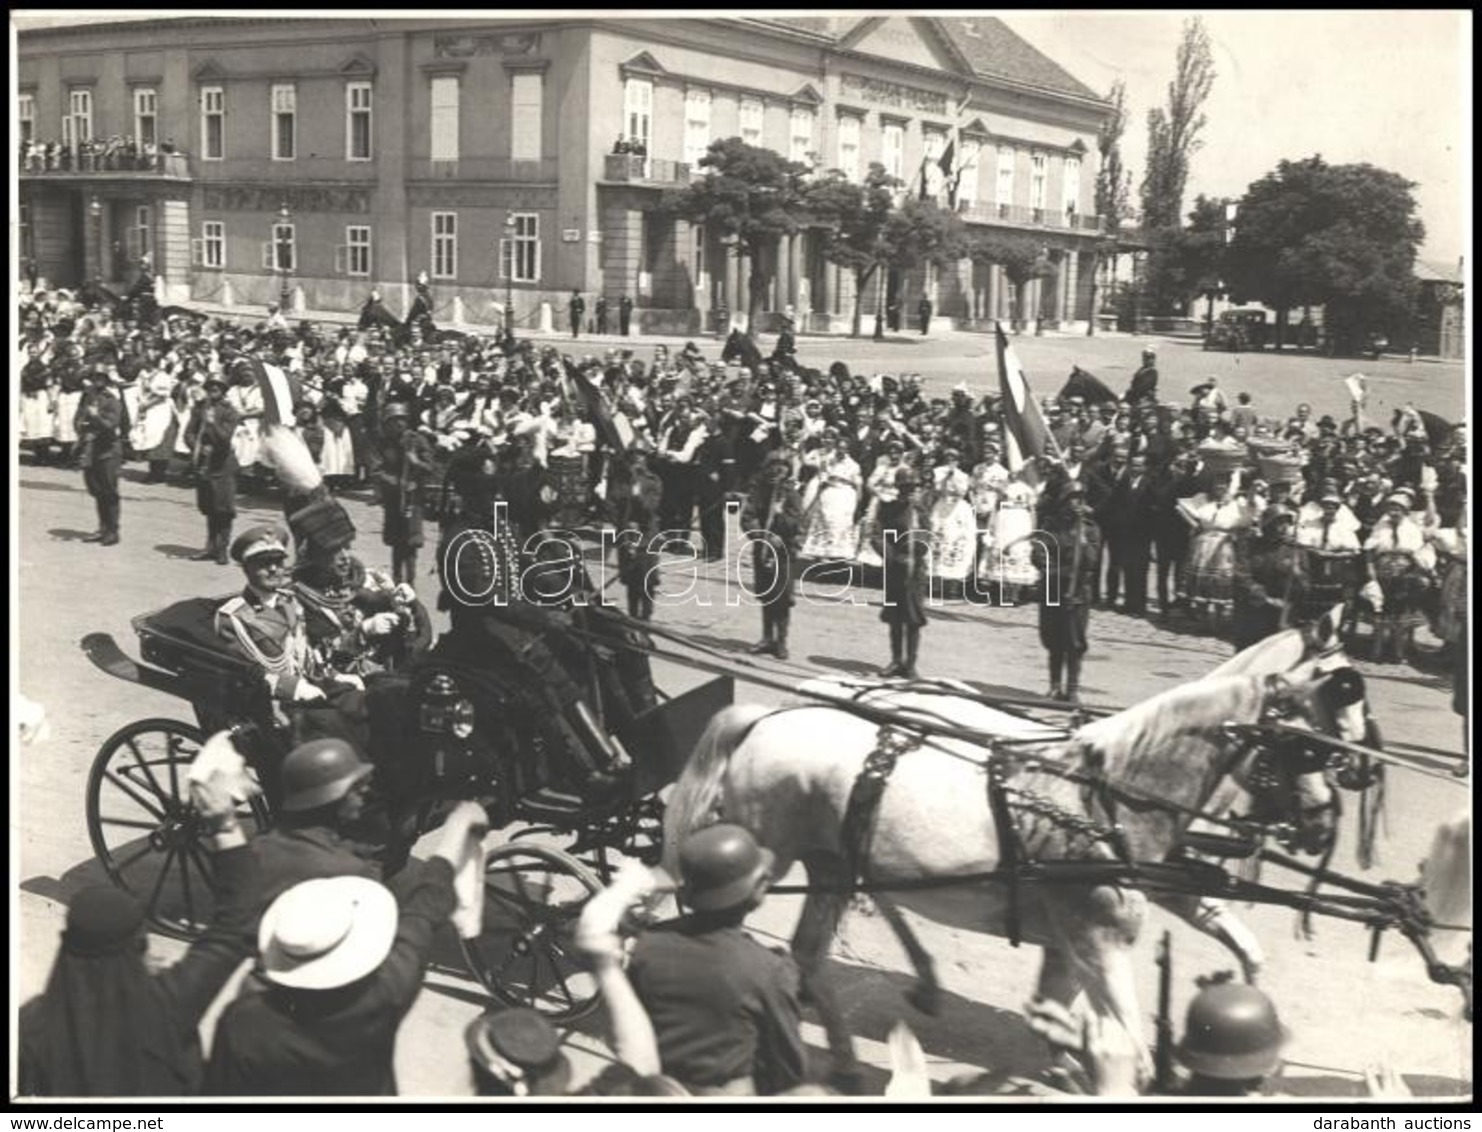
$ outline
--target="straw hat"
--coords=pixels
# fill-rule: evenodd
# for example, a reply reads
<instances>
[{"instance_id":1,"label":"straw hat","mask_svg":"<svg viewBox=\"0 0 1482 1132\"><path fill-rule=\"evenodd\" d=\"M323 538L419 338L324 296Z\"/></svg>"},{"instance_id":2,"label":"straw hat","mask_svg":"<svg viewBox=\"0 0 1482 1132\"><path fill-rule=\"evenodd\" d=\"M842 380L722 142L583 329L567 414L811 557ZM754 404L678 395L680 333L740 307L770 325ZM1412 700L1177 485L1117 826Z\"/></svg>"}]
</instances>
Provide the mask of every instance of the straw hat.
<instances>
[{"instance_id":1,"label":"straw hat","mask_svg":"<svg viewBox=\"0 0 1482 1132\"><path fill-rule=\"evenodd\" d=\"M383 885L364 877L343 876L304 881L280 895L265 913L259 931L259 948L265 978L276 985L297 989L324 990L346 986L377 970L390 952L398 926L396 898Z\"/></svg>"}]
</instances>

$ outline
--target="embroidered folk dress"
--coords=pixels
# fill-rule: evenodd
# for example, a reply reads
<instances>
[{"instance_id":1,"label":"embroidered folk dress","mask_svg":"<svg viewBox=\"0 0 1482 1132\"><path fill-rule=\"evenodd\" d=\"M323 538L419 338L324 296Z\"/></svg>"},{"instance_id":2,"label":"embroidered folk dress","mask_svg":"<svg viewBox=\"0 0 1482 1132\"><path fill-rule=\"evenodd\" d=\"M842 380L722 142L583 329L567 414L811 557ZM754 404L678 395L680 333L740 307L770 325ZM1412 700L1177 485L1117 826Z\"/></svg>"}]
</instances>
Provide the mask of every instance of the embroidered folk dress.
<instances>
[{"instance_id":1,"label":"embroidered folk dress","mask_svg":"<svg viewBox=\"0 0 1482 1132\"><path fill-rule=\"evenodd\" d=\"M817 480L819 486L807 514L801 552L804 557L822 560L853 560L858 544L858 532L854 522L862 476L858 463L846 453L826 457L820 462Z\"/></svg>"},{"instance_id":2,"label":"embroidered folk dress","mask_svg":"<svg viewBox=\"0 0 1482 1132\"><path fill-rule=\"evenodd\" d=\"M932 537L932 577L943 581L964 582L974 563L977 531L972 505L967 501L969 478L961 469L951 465L943 465L934 471L934 500L927 523Z\"/></svg>"}]
</instances>

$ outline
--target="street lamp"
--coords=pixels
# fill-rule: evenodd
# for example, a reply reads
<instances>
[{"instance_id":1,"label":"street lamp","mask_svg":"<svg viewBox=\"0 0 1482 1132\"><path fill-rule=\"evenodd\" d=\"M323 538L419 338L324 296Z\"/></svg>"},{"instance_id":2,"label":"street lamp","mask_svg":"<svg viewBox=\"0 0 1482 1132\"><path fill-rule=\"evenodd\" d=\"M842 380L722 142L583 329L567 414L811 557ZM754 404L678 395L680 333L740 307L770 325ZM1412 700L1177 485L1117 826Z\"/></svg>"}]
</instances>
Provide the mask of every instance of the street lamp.
<instances>
[{"instance_id":1,"label":"street lamp","mask_svg":"<svg viewBox=\"0 0 1482 1132\"><path fill-rule=\"evenodd\" d=\"M512 296L512 287L516 253L514 240L517 226L516 218L513 213L507 213L504 224L507 254L506 267L506 282L505 329L507 337L514 334L514 314Z\"/></svg>"},{"instance_id":2,"label":"street lamp","mask_svg":"<svg viewBox=\"0 0 1482 1132\"><path fill-rule=\"evenodd\" d=\"M287 202L282 201L278 213L280 227L276 244L276 258L280 276L280 297L279 307L280 311L286 318L290 305L288 253L291 246L286 230L291 218L291 213Z\"/></svg>"},{"instance_id":3,"label":"street lamp","mask_svg":"<svg viewBox=\"0 0 1482 1132\"><path fill-rule=\"evenodd\" d=\"M90 200L89 209L92 220L94 235L95 261L94 266L95 278L101 279L103 258L102 241L102 206L100 200L95 196Z\"/></svg>"}]
</instances>

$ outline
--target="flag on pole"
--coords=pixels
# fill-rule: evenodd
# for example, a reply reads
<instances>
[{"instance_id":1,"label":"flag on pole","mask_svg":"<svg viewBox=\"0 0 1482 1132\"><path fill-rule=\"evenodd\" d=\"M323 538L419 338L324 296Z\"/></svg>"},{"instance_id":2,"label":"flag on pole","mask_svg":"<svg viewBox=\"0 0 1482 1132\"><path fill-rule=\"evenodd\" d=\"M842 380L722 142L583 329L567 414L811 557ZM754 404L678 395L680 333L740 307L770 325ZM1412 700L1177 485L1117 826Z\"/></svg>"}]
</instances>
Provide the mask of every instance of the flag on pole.
<instances>
[{"instance_id":1,"label":"flag on pole","mask_svg":"<svg viewBox=\"0 0 1482 1132\"><path fill-rule=\"evenodd\" d=\"M625 453L632 438L632 431L629 423L626 435L614 414L610 412L600 390L583 372L575 368L569 368L568 375L579 402L585 409L599 437L608 448L617 453Z\"/></svg>"},{"instance_id":2,"label":"flag on pole","mask_svg":"<svg viewBox=\"0 0 1482 1132\"><path fill-rule=\"evenodd\" d=\"M939 158L937 162L938 167L946 177L950 177L952 173L952 165L955 149L955 139L949 139L948 144Z\"/></svg>"},{"instance_id":3,"label":"flag on pole","mask_svg":"<svg viewBox=\"0 0 1482 1132\"><path fill-rule=\"evenodd\" d=\"M1060 457L1058 446L1029 387L1024 370L999 323L995 323L1002 410L1004 423L1006 465L1011 473L1019 473L1036 457L1045 456ZM1039 482L1038 473L1030 466L1022 478L1029 482Z\"/></svg>"},{"instance_id":4,"label":"flag on pole","mask_svg":"<svg viewBox=\"0 0 1482 1132\"><path fill-rule=\"evenodd\" d=\"M294 407L301 394L301 383L278 366L265 363L256 357L248 356L242 360L252 371L263 398L264 405L262 423L264 428L281 424L293 425L295 419Z\"/></svg>"}]
</instances>

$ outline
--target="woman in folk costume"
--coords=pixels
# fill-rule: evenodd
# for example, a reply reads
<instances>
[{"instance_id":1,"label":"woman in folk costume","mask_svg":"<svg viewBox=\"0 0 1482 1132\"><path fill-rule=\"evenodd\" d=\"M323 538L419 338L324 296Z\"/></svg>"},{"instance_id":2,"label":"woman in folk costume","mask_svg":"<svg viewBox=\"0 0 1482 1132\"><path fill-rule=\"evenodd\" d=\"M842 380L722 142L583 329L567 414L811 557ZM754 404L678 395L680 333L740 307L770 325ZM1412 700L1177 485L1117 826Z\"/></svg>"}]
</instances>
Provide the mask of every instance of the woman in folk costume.
<instances>
[{"instance_id":1,"label":"woman in folk costume","mask_svg":"<svg viewBox=\"0 0 1482 1132\"><path fill-rule=\"evenodd\" d=\"M977 577L986 581L985 573L992 559L992 523L1009 483L1009 473L999 459L999 449L996 437L984 434L982 445L983 460L972 469L969 480L968 500L973 509L977 535L978 548Z\"/></svg>"},{"instance_id":2,"label":"woman in folk costume","mask_svg":"<svg viewBox=\"0 0 1482 1132\"><path fill-rule=\"evenodd\" d=\"M261 420L264 410L263 394L250 367L239 367L234 371L235 383L228 389L227 400L240 418L232 442L232 447L240 472L249 477L258 474L261 457Z\"/></svg>"},{"instance_id":3,"label":"woman in folk costume","mask_svg":"<svg viewBox=\"0 0 1482 1132\"><path fill-rule=\"evenodd\" d=\"M21 370L22 412L22 440L34 445L47 446L56 436L56 419L54 413L57 387L39 344L30 344L27 348L27 357Z\"/></svg>"},{"instance_id":4,"label":"woman in folk costume","mask_svg":"<svg viewBox=\"0 0 1482 1132\"><path fill-rule=\"evenodd\" d=\"M321 421L323 429L322 447L318 459L320 470L326 481L333 485L353 480L356 473L356 463L353 437L346 414L338 398L329 396L323 403L321 410Z\"/></svg>"},{"instance_id":5,"label":"woman in folk costume","mask_svg":"<svg viewBox=\"0 0 1482 1132\"><path fill-rule=\"evenodd\" d=\"M1383 515L1377 521L1363 547L1368 568L1383 597L1374 614L1373 659L1380 660L1391 645L1396 663L1405 663L1411 650L1415 631L1425 620L1423 609L1434 581L1436 560L1435 551L1421 525L1411 514L1414 503L1413 491L1402 486L1387 498ZM1430 474L1430 489L1434 491L1434 471L1426 469Z\"/></svg>"},{"instance_id":6,"label":"woman in folk costume","mask_svg":"<svg viewBox=\"0 0 1482 1132\"><path fill-rule=\"evenodd\" d=\"M177 424L175 406L172 397L176 384L175 376L164 360L148 363L137 378L139 393L139 411L134 423L133 448L149 461L148 483L164 482L174 447Z\"/></svg>"},{"instance_id":7,"label":"woman in folk costume","mask_svg":"<svg viewBox=\"0 0 1482 1132\"><path fill-rule=\"evenodd\" d=\"M84 366L80 347L72 342L58 349L60 356L53 366L60 384L55 403L55 439L62 448L64 460L71 462L78 439L75 422L82 403Z\"/></svg>"},{"instance_id":8,"label":"woman in folk costume","mask_svg":"<svg viewBox=\"0 0 1482 1132\"><path fill-rule=\"evenodd\" d=\"M960 596L963 585L974 565L977 531L973 507L967 500L970 478L959 466L960 453L955 447L944 450L942 463L933 470L931 506L927 524L932 538L932 580L951 596Z\"/></svg>"},{"instance_id":9,"label":"woman in folk costume","mask_svg":"<svg viewBox=\"0 0 1482 1132\"><path fill-rule=\"evenodd\" d=\"M897 473L904 465L903 457L904 447L902 440L892 438L885 442L884 448L865 484L867 499L866 511L858 526L856 559L863 565L878 570L883 564L881 530L878 513L884 505L896 502L898 498Z\"/></svg>"},{"instance_id":10,"label":"woman in folk costume","mask_svg":"<svg viewBox=\"0 0 1482 1132\"><path fill-rule=\"evenodd\" d=\"M858 546L858 533L854 522L862 480L859 465L850 454L846 437L834 435L829 448L820 451L817 478L813 481L819 485L811 502L805 500L806 514L801 552L804 557L822 560L853 560Z\"/></svg>"},{"instance_id":11,"label":"woman in folk costume","mask_svg":"<svg viewBox=\"0 0 1482 1132\"><path fill-rule=\"evenodd\" d=\"M980 574L984 581L999 588L1001 599L1014 604L1022 589L1038 587L1041 572L1033 560L1033 545L1030 537L1036 528L1037 516L1037 492L1033 486L1021 478L1011 477L1003 489L1001 499L989 522L988 549Z\"/></svg>"},{"instance_id":12,"label":"woman in folk costume","mask_svg":"<svg viewBox=\"0 0 1482 1132\"><path fill-rule=\"evenodd\" d=\"M1182 576L1179 596L1193 609L1202 609L1216 623L1233 610L1237 541L1254 524L1254 507L1240 492L1238 471L1245 458L1245 446L1230 442L1213 441L1200 444L1198 451L1214 478L1213 491L1179 499L1177 507L1192 532L1187 564Z\"/></svg>"}]
</instances>

